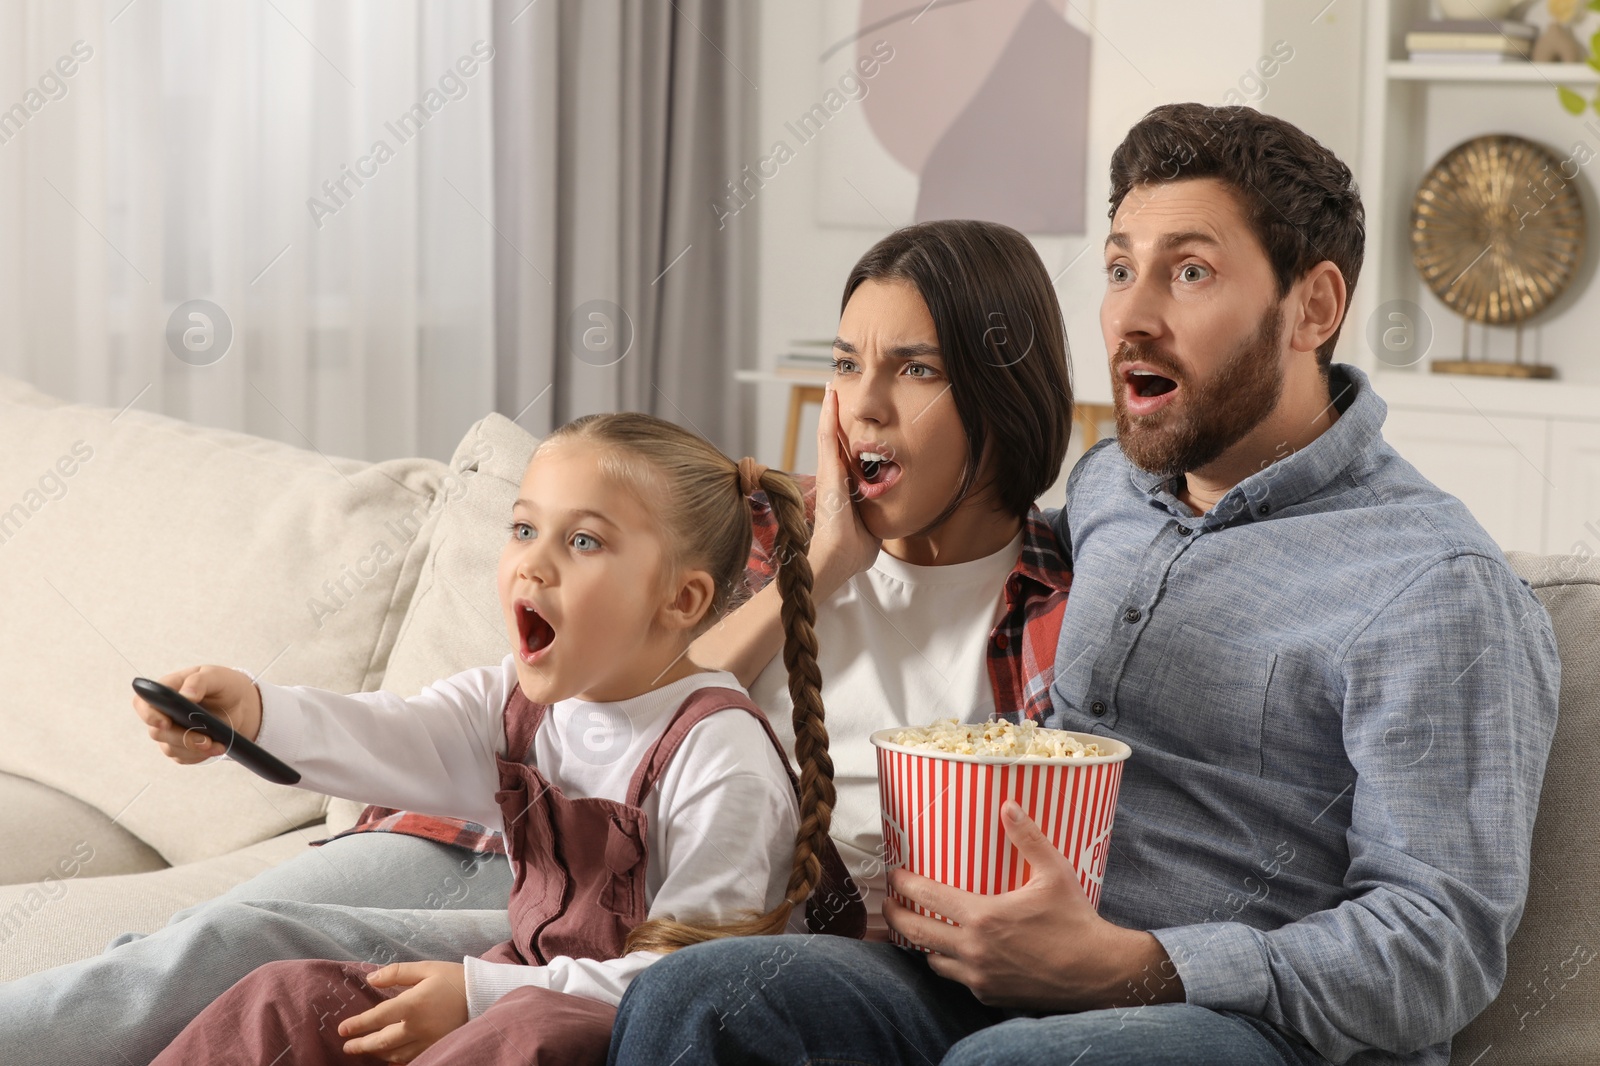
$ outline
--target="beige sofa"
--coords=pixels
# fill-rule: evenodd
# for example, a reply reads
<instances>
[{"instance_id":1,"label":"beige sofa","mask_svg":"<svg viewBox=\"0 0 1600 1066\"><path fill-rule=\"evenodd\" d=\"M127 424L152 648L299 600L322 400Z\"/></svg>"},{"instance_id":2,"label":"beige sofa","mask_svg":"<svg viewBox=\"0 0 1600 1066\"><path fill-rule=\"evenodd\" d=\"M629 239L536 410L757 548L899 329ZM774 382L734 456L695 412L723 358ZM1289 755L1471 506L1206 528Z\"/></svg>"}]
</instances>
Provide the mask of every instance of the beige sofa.
<instances>
[{"instance_id":1,"label":"beige sofa","mask_svg":"<svg viewBox=\"0 0 1600 1066\"><path fill-rule=\"evenodd\" d=\"M270 784L227 762L181 768L160 756L129 707L130 680L205 661L243 667L276 681L352 691L381 687L406 695L466 667L499 661L507 648L493 581L505 523L534 438L493 413L469 429L449 464L418 458L367 464L145 413L62 403L15 379L0 378L0 809L0 980L98 952L118 932L155 930L176 910L213 896L354 821L356 805ZM1597 1062L1600 1031L1600 903L1595 754L1600 750L1600 561L1519 555L1512 560L1554 613L1564 661L1561 721L1536 834L1531 898L1502 995L1456 1042L1455 1061L1480 1065Z\"/></svg>"},{"instance_id":2,"label":"beige sofa","mask_svg":"<svg viewBox=\"0 0 1600 1066\"><path fill-rule=\"evenodd\" d=\"M161 756L130 707L130 680L202 662L238 666L278 681L349 692L384 687L406 695L464 668L500 661L508 648L494 583L505 523L535 440L504 417L493 413L469 429L449 464L423 459L363 463L142 412L65 404L13 379L0 381L0 735L0 980L98 952L119 931L158 929L174 911L218 894L353 822L359 806L266 782L228 761L182 768Z\"/></svg>"}]
</instances>

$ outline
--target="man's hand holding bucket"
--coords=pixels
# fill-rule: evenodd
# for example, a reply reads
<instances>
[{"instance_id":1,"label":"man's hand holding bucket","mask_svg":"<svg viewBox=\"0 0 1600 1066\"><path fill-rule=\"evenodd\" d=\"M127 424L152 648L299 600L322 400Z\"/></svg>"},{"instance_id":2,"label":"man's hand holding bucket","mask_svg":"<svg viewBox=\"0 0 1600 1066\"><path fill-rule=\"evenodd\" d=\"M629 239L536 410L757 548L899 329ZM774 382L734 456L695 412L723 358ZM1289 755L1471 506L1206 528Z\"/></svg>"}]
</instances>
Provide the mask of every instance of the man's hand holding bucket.
<instances>
[{"instance_id":1,"label":"man's hand holding bucket","mask_svg":"<svg viewBox=\"0 0 1600 1066\"><path fill-rule=\"evenodd\" d=\"M901 906L891 897L884 901L884 916L892 930L931 952L928 963L937 974L966 984L983 1004L1056 1012L1125 1007L1184 1000L1183 986L1165 950L1151 933L1120 927L1100 917L1088 901L1071 860L1054 847L1017 803L1008 800L1002 807L1002 823L1009 839L1027 863L1030 873L1022 887L999 895L982 895L953 888L901 868L889 872L893 891L958 923L952 925Z\"/></svg>"}]
</instances>

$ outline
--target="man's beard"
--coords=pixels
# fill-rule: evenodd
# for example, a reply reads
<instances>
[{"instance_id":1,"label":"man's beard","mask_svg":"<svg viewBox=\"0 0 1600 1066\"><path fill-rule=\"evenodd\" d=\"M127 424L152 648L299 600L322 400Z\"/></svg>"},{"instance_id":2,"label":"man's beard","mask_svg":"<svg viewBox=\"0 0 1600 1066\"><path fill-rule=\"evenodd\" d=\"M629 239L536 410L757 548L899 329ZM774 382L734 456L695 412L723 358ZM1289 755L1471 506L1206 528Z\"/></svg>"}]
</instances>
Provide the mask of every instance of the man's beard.
<instances>
[{"instance_id":1,"label":"man's beard","mask_svg":"<svg viewBox=\"0 0 1600 1066\"><path fill-rule=\"evenodd\" d=\"M1282 392L1284 378L1279 349L1282 314L1281 301L1265 310L1253 335L1238 347L1211 378L1195 383L1182 365L1157 347L1121 342L1112 362L1115 413L1120 446L1129 459L1142 469L1169 478L1209 465L1263 421L1277 405ZM1126 410L1126 390L1119 368L1130 362L1141 362L1177 383L1184 393L1177 402L1146 416L1133 416Z\"/></svg>"}]
</instances>

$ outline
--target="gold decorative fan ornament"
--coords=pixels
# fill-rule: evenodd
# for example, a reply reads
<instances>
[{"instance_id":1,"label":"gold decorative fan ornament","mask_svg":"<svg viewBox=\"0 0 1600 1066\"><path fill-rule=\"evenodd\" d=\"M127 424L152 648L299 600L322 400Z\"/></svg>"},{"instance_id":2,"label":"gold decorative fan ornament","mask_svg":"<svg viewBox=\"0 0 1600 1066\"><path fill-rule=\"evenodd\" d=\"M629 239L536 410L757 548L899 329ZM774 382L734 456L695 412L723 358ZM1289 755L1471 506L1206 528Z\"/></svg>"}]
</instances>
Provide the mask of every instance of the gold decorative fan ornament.
<instances>
[{"instance_id":1,"label":"gold decorative fan ornament","mask_svg":"<svg viewBox=\"0 0 1600 1066\"><path fill-rule=\"evenodd\" d=\"M1530 377L1553 377L1553 368L1521 362L1521 325L1550 305L1571 282L1583 259L1585 244L1584 211L1575 182L1577 169L1534 142L1513 135L1497 134L1474 138L1450 150L1425 176L1412 203L1411 238L1414 264L1435 297L1466 320L1491 325L1517 325L1517 362L1468 361L1464 348L1461 361L1433 362L1434 371Z\"/></svg>"}]
</instances>

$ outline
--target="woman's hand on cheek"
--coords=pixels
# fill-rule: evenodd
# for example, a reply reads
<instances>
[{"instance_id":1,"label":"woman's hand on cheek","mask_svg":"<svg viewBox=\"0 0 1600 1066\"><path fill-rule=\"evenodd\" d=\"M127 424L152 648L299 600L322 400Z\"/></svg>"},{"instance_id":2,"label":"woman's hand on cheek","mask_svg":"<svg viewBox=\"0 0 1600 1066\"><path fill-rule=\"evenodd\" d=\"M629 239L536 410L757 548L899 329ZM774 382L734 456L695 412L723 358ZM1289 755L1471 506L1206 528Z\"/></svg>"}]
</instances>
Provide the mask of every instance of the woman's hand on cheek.
<instances>
[{"instance_id":1,"label":"woman's hand on cheek","mask_svg":"<svg viewBox=\"0 0 1600 1066\"><path fill-rule=\"evenodd\" d=\"M818 600L830 595L853 575L869 568L875 560L882 543L868 531L856 508L853 496L854 476L846 455L848 443L839 426L837 393L829 384L826 390L818 425L817 443L818 463L814 530L808 555L815 575L814 594Z\"/></svg>"},{"instance_id":2,"label":"woman's hand on cheek","mask_svg":"<svg viewBox=\"0 0 1600 1066\"><path fill-rule=\"evenodd\" d=\"M465 1024L469 1018L463 964L440 962L392 963L368 974L368 983L377 988L407 986L406 991L338 1024L338 1034L347 1040L343 1050L348 1055L371 1054L388 1062L409 1063L447 1034Z\"/></svg>"}]
</instances>

